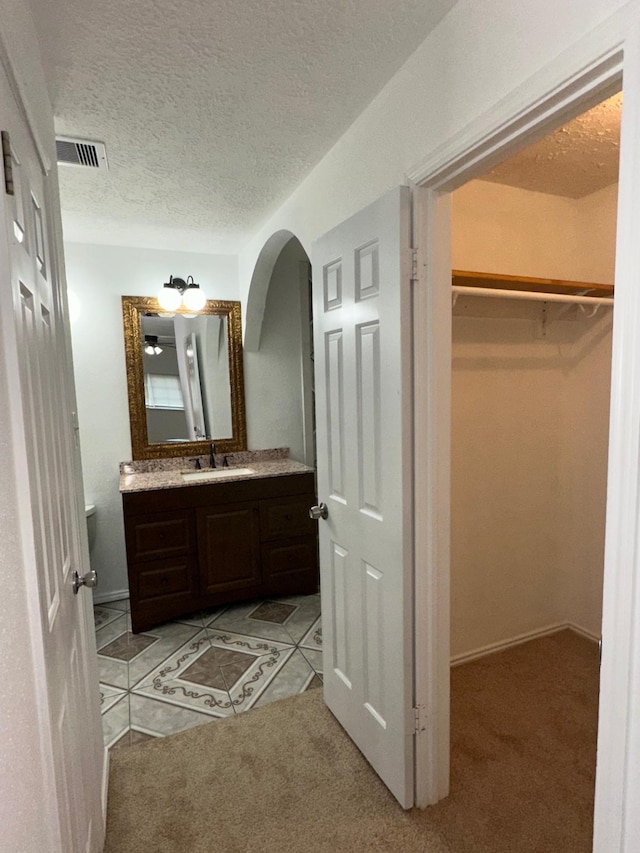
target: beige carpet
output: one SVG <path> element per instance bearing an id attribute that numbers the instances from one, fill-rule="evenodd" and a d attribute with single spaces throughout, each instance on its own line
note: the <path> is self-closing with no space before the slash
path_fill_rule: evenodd
<path id="1" fill-rule="evenodd" d="M 500 853 L 586 853 L 590 852 L 597 717 L 598 662 L 596 645 L 566 631 L 452 670 L 452 794 L 445 802 L 424 811 L 402 812 L 323 704 L 319 690 L 272 704 L 226 721 L 217 721 L 162 740 L 112 753 L 106 853 L 259 853 L 300 853 L 304 851 L 396 851 L 400 853 L 461 853 L 481 851 Z"/>

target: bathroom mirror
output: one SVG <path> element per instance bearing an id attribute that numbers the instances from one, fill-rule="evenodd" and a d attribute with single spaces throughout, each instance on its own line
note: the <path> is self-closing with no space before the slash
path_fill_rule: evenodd
<path id="1" fill-rule="evenodd" d="M 209 300 L 203 310 L 194 316 L 180 310 L 171 315 L 163 311 L 155 298 L 122 296 L 122 305 L 133 460 L 208 454 L 212 440 L 218 453 L 246 450 L 246 432 L 240 302 Z"/>

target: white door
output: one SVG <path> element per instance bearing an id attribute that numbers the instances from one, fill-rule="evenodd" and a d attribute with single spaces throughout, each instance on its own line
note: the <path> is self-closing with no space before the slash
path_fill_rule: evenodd
<path id="1" fill-rule="evenodd" d="M 414 804 L 412 583 L 412 505 L 411 312 L 410 189 L 401 186 L 329 232 L 314 244 L 313 265 L 318 471 L 318 499 L 327 505 L 328 517 L 319 521 L 324 660 L 324 695 L 327 705 L 404 808 Z"/>
<path id="2" fill-rule="evenodd" d="M 74 569 L 82 575 L 89 570 L 82 497 L 79 485 L 79 461 L 73 418 L 73 400 L 66 304 L 60 288 L 56 228 L 59 217 L 55 181 L 46 175 L 27 125 L 13 97 L 4 73 L 0 73 L 0 119 L 7 186 L 1 186 L 0 267 L 1 282 L 0 307 L 3 317 L 2 353 L 7 377 L 12 437 L 5 436 L 17 474 L 13 497 L 19 508 L 22 565 L 16 568 L 24 575 L 36 678 L 34 704 L 25 703 L 24 714 L 37 714 L 40 742 L 37 772 L 46 776 L 49 798 L 42 805 L 42 819 L 49 842 L 47 853 L 91 853 L 102 849 L 104 833 L 102 793 L 103 755 L 90 592 L 83 590 L 75 596 L 72 586 Z M 29 743 L 24 745 L 25 763 L 31 751 Z"/>

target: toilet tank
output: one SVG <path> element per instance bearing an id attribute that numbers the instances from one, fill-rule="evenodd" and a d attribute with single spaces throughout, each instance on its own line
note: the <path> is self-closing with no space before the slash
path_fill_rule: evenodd
<path id="1" fill-rule="evenodd" d="M 88 536 L 89 550 L 91 551 L 95 542 L 96 526 L 96 508 L 94 504 L 85 504 L 85 512 Z"/>

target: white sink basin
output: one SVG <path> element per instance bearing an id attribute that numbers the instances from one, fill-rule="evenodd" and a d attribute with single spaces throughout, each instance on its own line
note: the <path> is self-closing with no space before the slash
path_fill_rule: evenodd
<path id="1" fill-rule="evenodd" d="M 204 482 L 218 479 L 240 477 L 255 473 L 251 468 L 217 468 L 215 469 L 181 473 L 182 479 L 186 482 Z"/>

